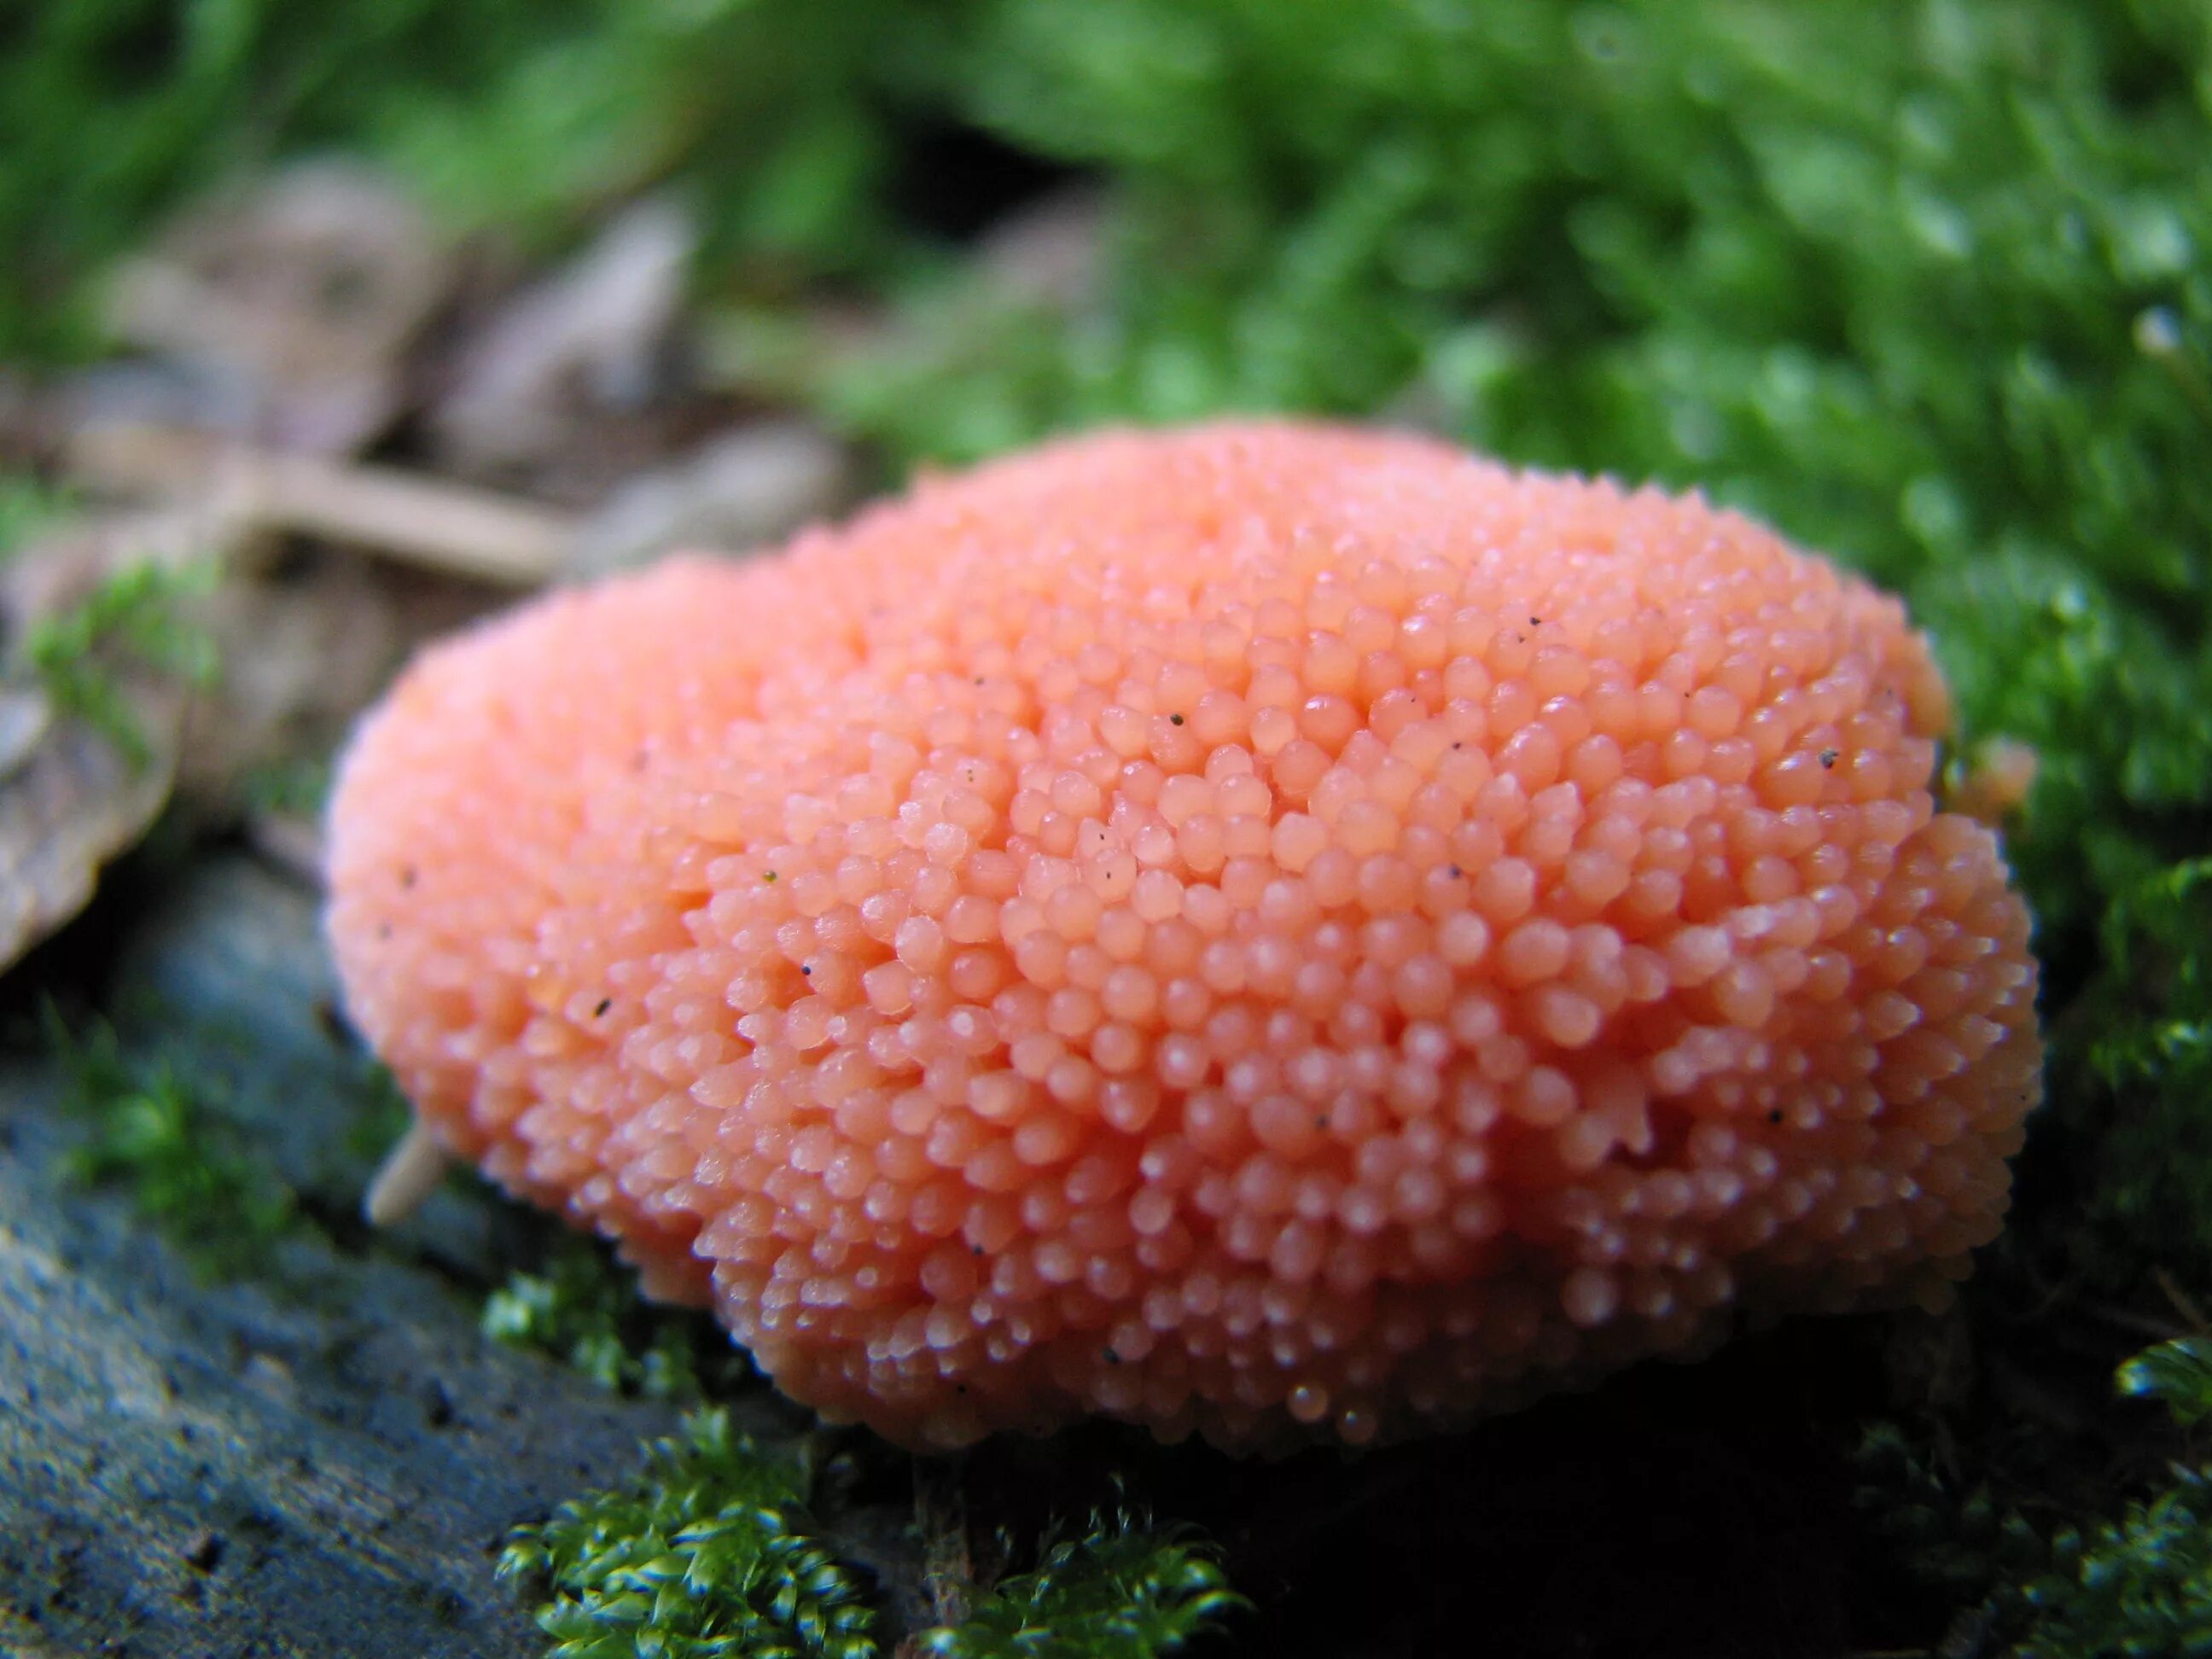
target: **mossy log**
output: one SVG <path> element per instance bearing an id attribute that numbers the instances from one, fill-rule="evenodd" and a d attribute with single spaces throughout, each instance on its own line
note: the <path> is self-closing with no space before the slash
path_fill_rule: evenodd
<path id="1" fill-rule="evenodd" d="M 295 1191 L 302 1218 L 257 1273 L 212 1283 L 186 1239 L 161 1238 L 133 1212 L 130 1194 L 71 1183 L 64 1168 L 86 1126 L 70 1121 L 63 1066 L 48 1058 L 0 1066 L 0 1650 L 32 1655 L 250 1656 L 523 1656 L 541 1650 L 526 1606 L 493 1578 L 494 1556 L 509 1528 L 634 1468 L 640 1440 L 672 1425 L 672 1407 L 611 1396 L 550 1361 L 486 1342 L 477 1328 L 475 1273 L 494 1269 L 499 1231 L 519 1225 L 502 1207 L 448 1191 L 397 1242 L 372 1241 L 349 1221 L 370 1150 L 347 1129 L 363 1108 L 362 1066 L 327 1015 L 311 896 L 251 866 L 234 864 L 186 884 L 123 955 L 118 994 L 141 1009 L 125 1039 L 181 1048 L 227 1067 L 222 1108 Z"/>
<path id="2" fill-rule="evenodd" d="M 493 1554 L 508 1528 L 630 1468 L 640 1437 L 667 1425 L 665 1408 L 611 1398 L 544 1359 L 486 1344 L 453 1287 L 427 1268 L 341 1252 L 320 1239 L 288 1243 L 273 1283 L 206 1284 L 176 1249 L 152 1240 L 120 1197 L 56 1190 L 63 1140 L 52 1078 L 15 1067 L 0 1078 L 7 1146 L 0 1167 L 0 1649 L 34 1655 L 522 1656 L 538 1650 L 526 1611 L 492 1580 Z"/>

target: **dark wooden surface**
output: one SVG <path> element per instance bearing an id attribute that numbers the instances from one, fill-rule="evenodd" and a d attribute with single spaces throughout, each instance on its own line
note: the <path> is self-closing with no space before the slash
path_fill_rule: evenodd
<path id="1" fill-rule="evenodd" d="M 135 1217 L 126 1195 L 68 1183 L 59 1165 L 84 1128 L 67 1119 L 58 1066 L 32 1057 L 0 1066 L 0 1651 L 33 1655 L 471 1656 L 534 1654 L 543 1647 L 520 1600 L 492 1579 L 495 1554 L 508 1528 L 635 1468 L 638 1442 L 673 1422 L 670 1407 L 612 1397 L 550 1361 L 488 1343 L 476 1328 L 482 1291 L 529 1220 L 455 1182 L 394 1238 L 373 1240 L 352 1217 L 374 1152 L 357 1120 L 377 1107 L 360 1059 L 331 1018 L 313 894 L 243 860 L 215 867 L 183 884 L 122 949 L 112 990 L 129 1039 L 160 1040 L 222 1083 L 218 1109 L 268 1150 L 310 1219 L 263 1270 L 231 1284 L 209 1283 L 183 1252 Z"/>
<path id="2" fill-rule="evenodd" d="M 1 1078 L 9 1149 L 0 1159 L 0 1643 L 29 1654 L 525 1656 L 539 1647 L 523 1610 L 492 1581 L 493 1555 L 508 1528 L 630 1468 L 640 1433 L 662 1426 L 659 1409 L 613 1401 L 547 1363 L 484 1343 L 468 1307 L 433 1272 L 307 1243 L 287 1248 L 281 1285 L 206 1285 L 112 1200 L 57 1196 L 51 1080 L 15 1070 Z"/>

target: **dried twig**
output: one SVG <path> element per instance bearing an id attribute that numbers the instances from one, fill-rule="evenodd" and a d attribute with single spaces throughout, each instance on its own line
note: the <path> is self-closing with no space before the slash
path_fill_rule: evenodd
<path id="1" fill-rule="evenodd" d="M 380 1228 L 393 1226 L 404 1220 L 424 1202 L 453 1166 L 452 1157 L 419 1120 L 411 1125 L 380 1166 L 365 1197 L 362 1213 L 371 1225 Z"/>
<path id="2" fill-rule="evenodd" d="M 2209 1328 L 2206 1316 L 2193 1298 L 2188 1294 L 2163 1265 L 2153 1268 L 2153 1279 L 2171 1304 L 2194 1333 L 2202 1334 Z"/>
<path id="3" fill-rule="evenodd" d="M 957 1454 L 940 1457 L 917 1457 L 914 1462 L 915 1516 L 923 1543 L 922 1583 L 937 1624 L 945 1626 L 957 1626 L 967 1619 L 975 1573 L 969 1545 L 963 1482 L 965 1459 Z"/>
<path id="4" fill-rule="evenodd" d="M 428 479 L 397 469 L 333 461 L 235 444 L 179 428 L 120 424 L 85 428 L 71 440 L 65 463 L 74 480 L 101 490 L 201 503 L 244 533 L 277 532 L 316 535 L 476 580 L 520 586 L 541 584 L 556 574 L 575 533 L 575 523 L 564 514 L 493 492 Z"/>

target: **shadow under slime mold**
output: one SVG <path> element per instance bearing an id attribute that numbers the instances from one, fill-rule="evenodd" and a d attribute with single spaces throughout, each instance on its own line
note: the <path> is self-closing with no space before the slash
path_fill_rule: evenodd
<path id="1" fill-rule="evenodd" d="M 1085 1504 L 1112 1504 L 1124 1488 L 1218 1540 L 1230 1579 L 1254 1606 L 1206 1645 L 1206 1652 L 1358 1659 L 1475 1649 L 1530 1659 L 1826 1659 L 1940 1627 L 1946 1608 L 1910 1605 L 1889 1563 L 1867 1559 L 1847 1455 L 1858 1424 L 1884 1404 L 1879 1327 L 1846 1319 L 1747 1336 L 1698 1365 L 1644 1364 L 1589 1394 L 1550 1400 L 1458 1434 L 1349 1455 L 1323 1447 L 1257 1461 L 1196 1447 L 1162 1448 L 1120 1426 L 1091 1424 L 1041 1441 L 999 1436 L 965 1454 L 961 1473 L 976 1526 L 1024 1539 Z"/>

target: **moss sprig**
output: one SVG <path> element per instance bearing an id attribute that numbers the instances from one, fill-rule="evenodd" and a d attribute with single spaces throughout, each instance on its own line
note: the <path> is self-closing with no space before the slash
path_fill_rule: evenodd
<path id="1" fill-rule="evenodd" d="M 121 568 L 73 606 L 30 626 L 21 642 L 21 659 L 58 711 L 81 718 L 109 739 L 134 767 L 144 767 L 152 758 L 152 744 L 120 675 L 130 669 L 147 670 L 197 690 L 212 684 L 220 665 L 212 636 L 185 614 L 184 601 L 210 591 L 218 573 L 210 562 L 173 567 L 143 560 Z"/>
<path id="2" fill-rule="evenodd" d="M 812 1534 L 802 1508 L 807 1476 L 801 1468 L 764 1450 L 733 1428 L 725 1411 L 709 1408 L 686 1417 L 680 1433 L 653 1443 L 641 1474 L 628 1485 L 567 1502 L 544 1524 L 516 1528 L 497 1567 L 502 1579 L 544 1579 L 553 1594 L 537 1621 L 553 1643 L 548 1659 L 628 1659 L 647 1653 L 663 1659 L 875 1659 L 874 1617 L 858 1577 Z"/>
<path id="3" fill-rule="evenodd" d="M 1249 1604 L 1232 1590 L 1213 1553 L 1185 1527 L 1159 1528 L 1127 1512 L 1094 1517 L 1084 1534 L 1049 1544 L 1034 1571 L 1008 1577 L 975 1597 L 963 1624 L 928 1631 L 919 1638 L 920 1650 L 938 1659 L 1146 1659 L 1177 1652 Z"/>
<path id="4" fill-rule="evenodd" d="M 256 1153 L 208 1100 L 213 1084 L 163 1056 L 143 1059 L 125 1054 L 112 1027 L 101 1021 L 74 1033 L 49 1010 L 45 1025 L 65 1078 L 65 1111 L 87 1133 L 63 1166 L 68 1177 L 86 1183 L 113 1184 L 128 1191 L 137 1212 L 181 1249 L 198 1271 L 210 1278 L 233 1277 L 265 1264 L 275 1245 L 297 1220 L 296 1194 L 269 1161 Z"/>
<path id="5" fill-rule="evenodd" d="M 2004 1651 L 2017 1659 L 2171 1659 L 2212 1654 L 2212 1467 L 2171 1466 L 2169 1485 L 2126 1508 L 2118 1521 L 2062 1525 L 2046 1534 L 1978 1483 L 1965 1488 L 1942 1473 L 1936 1457 L 1893 1424 L 1871 1427 L 1859 1450 L 1856 1504 L 1915 1577 L 1963 1610 L 1953 1627 L 1978 1632 L 1978 1651 Z M 2134 1356 L 2118 1367 L 2114 1380 L 2120 1394 L 2161 1402 L 2184 1427 L 2212 1417 L 2212 1337 L 2195 1335 L 2168 1341 Z"/>
<path id="6" fill-rule="evenodd" d="M 810 1473 L 799 1462 L 760 1445 L 735 1430 L 723 1407 L 690 1413 L 678 1433 L 650 1443 L 641 1468 L 628 1483 L 568 1501 L 546 1522 L 514 1529 L 496 1569 L 502 1581 L 541 1586 L 549 1595 L 536 1616 L 551 1643 L 546 1659 L 878 1659 L 875 1615 L 862 1575 L 840 1559 L 806 1513 Z M 1122 1512 L 1093 1518 L 1081 1535 L 1048 1542 L 1036 1568 L 975 1592 L 963 1623 L 921 1632 L 900 1650 L 949 1659 L 1165 1659 L 1248 1604 L 1231 1589 L 1213 1553 L 1186 1527 L 1158 1527 Z"/>
<path id="7" fill-rule="evenodd" d="M 498 1341 L 549 1353 L 611 1391 L 665 1400 L 696 1401 L 703 1388 L 691 1332 L 681 1316 L 647 1309 L 641 1303 L 630 1277 L 588 1240 L 566 1235 L 556 1242 L 541 1273 L 517 1272 L 487 1297 L 480 1322 L 484 1334 Z"/>
<path id="8" fill-rule="evenodd" d="M 243 806 L 252 811 L 315 818 L 322 815 L 333 781 L 333 762 L 329 755 L 313 754 L 295 757 L 250 769 L 241 781 L 240 795 Z"/>
<path id="9" fill-rule="evenodd" d="M 1943 1469 L 1930 1447 L 1892 1421 L 1869 1425 L 1856 1451 L 1854 1504 L 1870 1529 L 1911 1578 L 1955 1605 L 1980 1605 L 1990 1621 L 2001 1620 L 2006 1598 L 1999 1587 L 2043 1571 L 2050 1558 L 2046 1542 L 2017 1509 L 2000 1502 L 1985 1483 L 1963 1483 Z"/>
<path id="10" fill-rule="evenodd" d="M 2015 1650 L 2020 1659 L 2173 1659 L 2212 1654 L 2212 1468 L 2174 1466 L 2168 1487 L 2129 1507 L 2118 1521 L 2061 1529 L 2051 1538 L 2051 1569 L 2026 1585 L 2022 1593 L 2032 1622 Z M 2167 1342 L 2136 1357 L 2120 1367 L 2116 1382 L 2123 1392 L 2160 1400 L 2186 1425 L 2212 1414 L 2212 1340 L 2199 1336 Z"/>
<path id="11" fill-rule="evenodd" d="M 2060 1108 L 2090 1141 L 2090 1218 L 2102 1224 L 2103 1237 L 2081 1243 L 2103 1277 L 2138 1283 L 2145 1258 L 2198 1279 L 2212 1275 L 2212 1214 L 2203 1198 L 2212 1188 L 2212 1119 L 2203 1108 L 2212 1095 L 2212 858 L 2197 857 L 2148 871 L 2129 884 L 2107 910 L 2100 932 L 2108 973 L 2080 1008 L 2059 1051 Z"/>
<path id="12" fill-rule="evenodd" d="M 2133 1357 L 2119 1367 L 2115 1378 L 2121 1394 L 2160 1401 L 2183 1426 L 2193 1426 L 2212 1414 L 2212 1336 L 2193 1335 L 2170 1340 Z"/>
<path id="13" fill-rule="evenodd" d="M 71 492 L 31 477 L 0 475 L 0 561 L 7 560 L 39 533 L 70 514 L 76 505 Z"/>
<path id="14" fill-rule="evenodd" d="M 2174 1485 L 2146 1503 L 2131 1504 L 2123 1520 L 2087 1531 L 2069 1528 L 2055 1535 L 2053 1572 L 2029 1585 L 2025 1593 L 2035 1619 L 2030 1632 L 2014 1650 L 2020 1659 L 2176 1659 L 2212 1654 L 2212 1476 L 2203 1470 L 2176 1468 Z"/>

